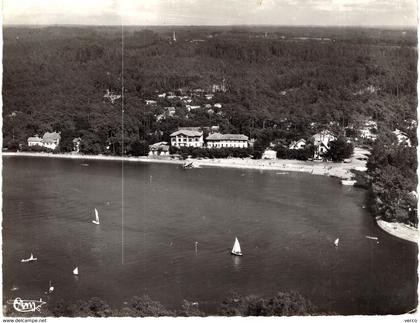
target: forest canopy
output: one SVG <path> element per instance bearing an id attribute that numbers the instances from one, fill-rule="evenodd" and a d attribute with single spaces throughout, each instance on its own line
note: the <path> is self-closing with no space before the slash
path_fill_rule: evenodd
<path id="1" fill-rule="evenodd" d="M 416 64 L 417 58 L 415 30 L 360 28 L 246 27 L 183 27 L 125 28 L 123 44 L 119 27 L 58 27 L 4 27 L 3 146 L 13 148 L 25 143 L 28 137 L 48 131 L 67 132 L 66 137 L 80 137 L 90 144 L 85 153 L 102 153 L 108 149 L 109 153 L 120 152 L 122 129 L 121 99 L 113 103 L 103 97 L 107 90 L 124 96 L 124 151 L 128 151 L 132 142 L 145 141 L 149 144 L 164 139 L 179 126 L 206 126 L 219 125 L 222 132 L 243 133 L 253 138 L 271 136 L 289 141 L 307 137 L 318 130 L 307 126 L 315 121 L 321 128 L 334 123 L 338 129 L 351 125 L 357 127 L 367 118 L 372 118 L 392 130 L 396 127 L 404 131 L 408 120 L 416 120 Z M 220 113 L 209 113 L 201 109 L 188 114 L 184 104 L 158 100 L 158 107 L 145 105 L 145 99 L 155 99 L 158 93 L 182 90 L 205 89 L 226 81 L 227 92 L 219 92 L 208 102 L 197 99 L 195 104 L 220 103 L 224 106 Z M 156 116 L 169 104 L 175 105 L 177 112 L 173 117 L 157 121 Z M 174 31 L 178 41 L 170 40 Z"/>

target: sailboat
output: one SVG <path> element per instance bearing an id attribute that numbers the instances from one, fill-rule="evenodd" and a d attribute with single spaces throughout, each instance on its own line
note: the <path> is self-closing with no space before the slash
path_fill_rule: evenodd
<path id="1" fill-rule="evenodd" d="M 334 242 L 335 247 L 338 247 L 339 243 L 339 238 L 337 238 Z"/>
<path id="2" fill-rule="evenodd" d="M 22 264 L 23 263 L 35 261 L 38 259 L 36 257 L 35 259 L 33 255 L 31 252 L 31 256 L 27 259 L 21 259 Z"/>
<path id="3" fill-rule="evenodd" d="M 77 267 L 73 270 L 73 274 L 75 275 L 79 275 L 78 267 Z"/>
<path id="4" fill-rule="evenodd" d="M 52 293 L 54 290 L 54 286 L 51 285 L 51 279 L 49 282 L 49 291 L 47 292 Z"/>
<path id="5" fill-rule="evenodd" d="M 91 221 L 93 222 L 92 223 L 99 225 L 100 224 L 99 219 L 99 217 L 97 209 L 95 207 L 95 215 L 96 219 Z"/>
<path id="6" fill-rule="evenodd" d="M 236 236 L 235 239 L 235 241 L 232 249 L 231 254 L 238 256 L 243 256 L 242 251 L 241 253 L 241 248 L 238 240 Z"/>

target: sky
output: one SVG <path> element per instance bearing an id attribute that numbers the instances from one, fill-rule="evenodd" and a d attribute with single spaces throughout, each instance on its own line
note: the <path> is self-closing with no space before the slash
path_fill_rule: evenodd
<path id="1" fill-rule="evenodd" d="M 315 25 L 326 26 L 330 25 L 357 26 L 417 26 L 417 0 L 412 0 L 2 0 L 3 24 L 72 24 L 95 25 L 154 25 L 304 25 Z"/>

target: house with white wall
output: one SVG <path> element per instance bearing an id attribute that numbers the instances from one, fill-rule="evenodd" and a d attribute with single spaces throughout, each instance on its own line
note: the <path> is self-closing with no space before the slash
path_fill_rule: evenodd
<path id="1" fill-rule="evenodd" d="M 211 133 L 206 139 L 208 149 L 209 148 L 247 148 L 248 146 L 248 138 L 246 135 L 240 134 L 229 134 Z"/>
<path id="2" fill-rule="evenodd" d="M 331 141 L 335 141 L 337 139 L 331 132 L 327 130 L 324 130 L 316 134 L 311 137 L 311 141 L 315 147 L 314 156 L 315 159 L 319 159 L 326 153 L 327 153 L 330 148 L 330 143 Z"/>
<path id="3" fill-rule="evenodd" d="M 289 145 L 289 149 L 296 150 L 300 150 L 305 148 L 306 144 L 306 140 L 304 139 L 299 139 L 298 141 L 294 141 Z"/>
<path id="4" fill-rule="evenodd" d="M 54 132 L 47 132 L 43 135 L 42 140 L 37 134 L 33 137 L 29 137 L 27 141 L 29 147 L 34 146 L 39 146 L 49 148 L 53 150 L 56 149 L 59 144 L 61 138 L 60 133 Z"/>
<path id="5" fill-rule="evenodd" d="M 174 132 L 170 135 L 171 141 L 171 145 L 175 147 L 203 147 L 204 143 L 203 137 L 203 133 L 202 131 L 197 129 L 198 128 L 178 128 L 180 129 Z"/>

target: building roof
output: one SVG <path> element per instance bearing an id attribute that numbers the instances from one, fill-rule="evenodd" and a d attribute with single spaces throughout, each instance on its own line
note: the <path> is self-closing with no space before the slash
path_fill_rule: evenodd
<path id="1" fill-rule="evenodd" d="M 43 139 L 42 140 L 46 143 L 50 143 L 55 141 L 60 140 L 61 136 L 60 137 L 60 133 L 55 132 L 49 133 L 51 132 L 47 132 L 43 135 Z"/>
<path id="2" fill-rule="evenodd" d="M 34 137 L 29 137 L 27 141 L 30 142 L 42 142 L 42 139 L 40 137 L 36 136 Z"/>
<path id="3" fill-rule="evenodd" d="M 155 143 L 157 144 L 150 145 L 149 148 L 152 151 L 159 151 L 157 150 L 164 151 L 169 151 L 169 145 L 164 145 L 161 143 Z M 158 145 L 159 144 L 161 145 Z"/>
<path id="4" fill-rule="evenodd" d="M 190 130 L 185 129 L 181 129 L 179 130 L 174 132 L 170 135 L 171 137 L 176 136 L 181 134 L 185 135 L 189 137 L 199 137 L 203 135 L 203 133 L 202 131 Z"/>
<path id="5" fill-rule="evenodd" d="M 151 149 L 154 148 L 158 148 L 163 146 L 168 145 L 168 143 L 164 141 L 160 142 L 158 142 L 153 144 L 149 146 Z"/>
<path id="6" fill-rule="evenodd" d="M 313 140 L 314 144 L 317 145 L 321 143 L 328 147 L 330 141 L 336 140 L 336 137 L 329 131 L 327 129 L 316 134 L 311 137 L 311 140 Z"/>
<path id="7" fill-rule="evenodd" d="M 230 140 L 234 140 L 247 141 L 248 139 L 249 138 L 245 135 L 241 134 L 227 134 L 213 133 L 215 134 L 211 134 L 205 139 L 208 141 Z"/>
<path id="8" fill-rule="evenodd" d="M 296 141 L 294 141 L 289 145 L 289 149 L 294 147 L 298 147 L 296 146 L 300 143 L 302 143 L 306 144 L 306 140 L 304 139 L 300 139 Z"/>

